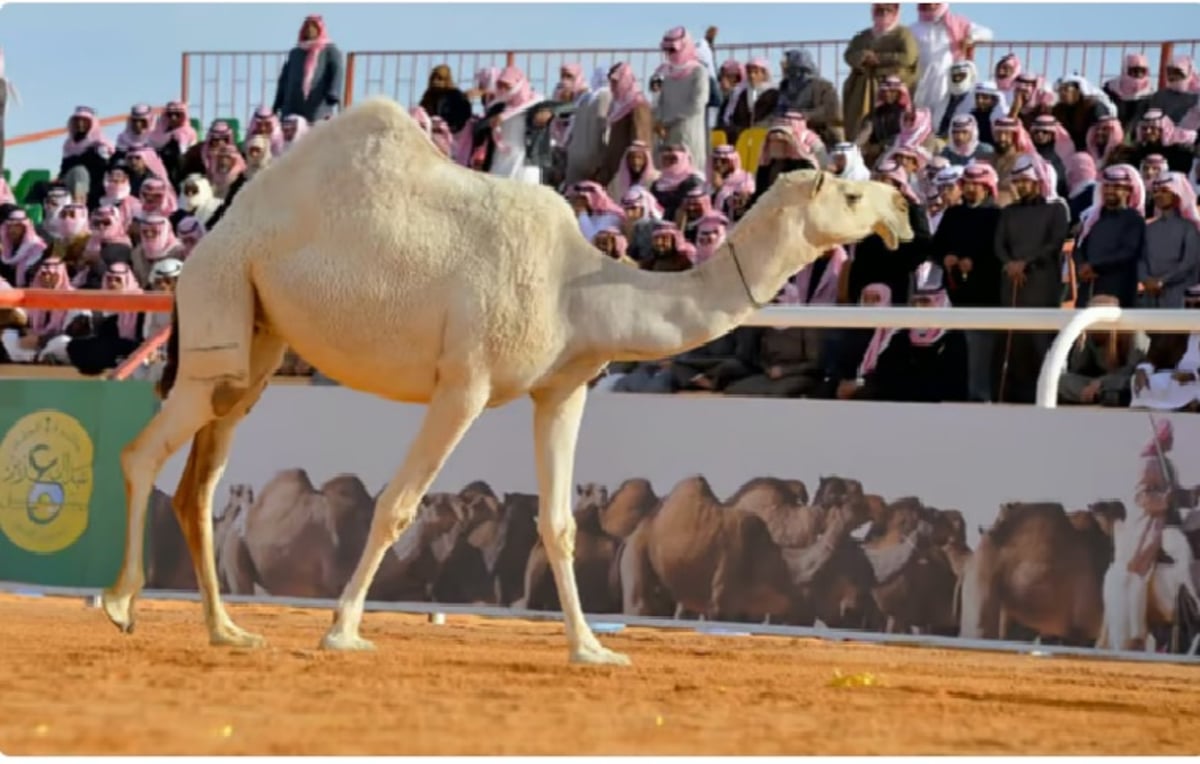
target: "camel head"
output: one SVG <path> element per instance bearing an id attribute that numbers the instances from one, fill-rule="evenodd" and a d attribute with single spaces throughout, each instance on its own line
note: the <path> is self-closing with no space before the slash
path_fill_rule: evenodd
<path id="1" fill-rule="evenodd" d="M 586 506 L 594 506 L 600 508 L 605 507 L 609 502 L 609 496 L 607 487 L 599 483 L 592 482 L 590 483 L 576 485 L 577 509 Z"/>
<path id="2" fill-rule="evenodd" d="M 901 242 L 911 241 L 914 235 L 909 220 L 908 201 L 895 187 L 878 181 L 852 181 L 839 178 L 827 172 L 806 169 L 785 173 L 779 176 L 747 216 L 748 220 L 761 205 L 763 218 L 777 211 L 784 226 L 780 244 L 786 248 L 790 240 L 801 239 L 818 254 L 836 246 L 859 241 L 877 233 L 889 249 L 896 250 Z"/>
<path id="3" fill-rule="evenodd" d="M 1127 519 L 1125 503 L 1114 499 L 1094 502 L 1088 505 L 1089 511 L 1102 531 L 1109 536 L 1113 536 L 1115 524 L 1120 521 L 1124 521 Z"/>

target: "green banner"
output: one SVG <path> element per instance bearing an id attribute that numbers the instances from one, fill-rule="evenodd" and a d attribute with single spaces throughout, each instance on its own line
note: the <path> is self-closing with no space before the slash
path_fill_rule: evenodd
<path id="1" fill-rule="evenodd" d="M 54 586 L 101 587 L 113 583 L 123 556 L 126 519 L 124 482 L 120 464 L 120 450 L 140 432 L 158 406 L 150 382 L 134 381 L 15 380 L 0 382 L 0 580 Z"/>

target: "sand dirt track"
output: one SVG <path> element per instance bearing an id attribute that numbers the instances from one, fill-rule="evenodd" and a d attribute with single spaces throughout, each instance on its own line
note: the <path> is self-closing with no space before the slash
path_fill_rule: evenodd
<path id="1" fill-rule="evenodd" d="M 429 626 L 423 617 L 367 613 L 363 633 L 380 647 L 376 654 L 333 655 L 313 649 L 330 620 L 328 611 L 258 606 L 230 606 L 239 625 L 265 634 L 271 645 L 255 652 L 208 648 L 197 603 L 142 601 L 136 634 L 124 637 L 80 599 L 34 599 L 0 594 L 0 751 L 9 754 L 751 754 L 1194 754 L 1200 751 L 1200 668 L 848 644 L 769 637 L 746 638 L 634 628 L 601 640 L 631 655 L 636 665 L 626 669 L 568 667 L 559 624 L 449 617 L 446 626 Z M 872 672 L 879 685 L 853 688 L 827 686 L 836 667 L 844 673 Z"/>

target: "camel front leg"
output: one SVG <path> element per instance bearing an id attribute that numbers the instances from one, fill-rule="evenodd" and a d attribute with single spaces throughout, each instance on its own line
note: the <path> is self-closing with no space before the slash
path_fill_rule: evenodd
<path id="1" fill-rule="evenodd" d="M 321 648 L 335 650 L 371 650 L 374 644 L 358 636 L 367 592 L 388 550 L 400 537 L 414 517 L 420 500 L 434 480 L 445 461 L 486 405 L 488 396 L 486 386 L 440 388 L 429 403 L 425 417 L 402 466 L 393 478 L 375 505 L 370 531 L 357 567 L 339 599 L 332 625 L 321 641 Z"/>
<path id="2" fill-rule="evenodd" d="M 209 386 L 192 382 L 180 382 L 140 434 L 122 450 L 121 458 L 127 501 L 127 527 L 123 562 L 117 581 L 101 595 L 102 608 L 109 620 L 126 634 L 132 632 L 135 624 L 134 601 L 144 586 L 144 559 L 145 527 L 149 498 L 156 478 L 167 460 L 213 418 Z M 191 458 L 181 480 L 181 486 L 193 482 L 195 470 Z"/>
<path id="3" fill-rule="evenodd" d="M 629 665 L 628 657 L 602 646 L 584 619 L 573 565 L 576 527 L 571 507 L 571 497 L 575 453 L 587 392 L 586 384 L 582 384 L 564 394 L 554 390 L 534 395 L 534 440 L 540 498 L 538 529 L 556 582 L 569 650 L 569 660 L 575 663 Z"/>

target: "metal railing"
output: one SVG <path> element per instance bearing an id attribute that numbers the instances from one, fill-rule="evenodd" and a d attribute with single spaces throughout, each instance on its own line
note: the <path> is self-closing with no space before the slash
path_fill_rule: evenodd
<path id="1" fill-rule="evenodd" d="M 355 51 L 346 54 L 343 105 L 349 105 L 358 97 L 385 95 L 407 106 L 416 105 L 427 85 L 429 71 L 438 64 L 449 65 L 460 88 L 468 89 L 476 71 L 482 67 L 516 65 L 525 72 L 535 90 L 548 95 L 557 83 L 559 70 L 564 63 L 580 63 L 588 76 L 594 68 L 626 60 L 644 82 L 663 59 L 658 48 L 589 48 L 575 49 Z M 276 79 L 286 51 L 272 52 L 183 52 L 181 94 L 204 124 L 222 116 L 245 119 L 260 104 L 273 102 Z M 981 43 L 973 53 L 983 77 L 1005 53 L 1014 52 L 1022 59 L 1025 70 L 1043 74 L 1050 80 L 1076 72 L 1098 85 L 1119 73 L 1126 53 L 1144 53 L 1151 62 L 1152 76 L 1164 81 L 1166 64 L 1175 54 L 1196 55 L 1200 40 L 1174 41 L 1148 41 L 1044 42 L 1024 41 Z M 809 40 L 717 45 L 714 54 L 718 63 L 731 57 L 743 61 L 753 56 L 763 56 L 775 66 L 789 48 L 804 47 L 812 53 L 824 75 L 840 88 L 850 71 L 843 57 L 848 40 Z"/>

